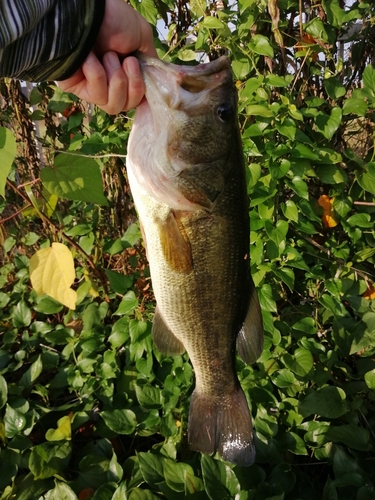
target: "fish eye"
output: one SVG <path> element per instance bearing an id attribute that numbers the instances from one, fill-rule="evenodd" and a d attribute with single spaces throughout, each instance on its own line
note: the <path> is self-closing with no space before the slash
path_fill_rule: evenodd
<path id="1" fill-rule="evenodd" d="M 232 105 L 228 103 L 221 103 L 216 109 L 217 115 L 221 121 L 225 123 L 230 121 L 233 117 L 234 113 L 234 109 Z"/>

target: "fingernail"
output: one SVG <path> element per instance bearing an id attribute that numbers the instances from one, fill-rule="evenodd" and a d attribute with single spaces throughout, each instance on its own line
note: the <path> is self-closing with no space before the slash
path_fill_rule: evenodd
<path id="1" fill-rule="evenodd" d="M 127 61 L 126 65 L 127 64 L 128 73 L 130 77 L 139 77 L 142 75 L 141 74 L 138 61 L 136 58 L 132 57 L 129 57 L 125 60 Z"/>
<path id="2" fill-rule="evenodd" d="M 105 53 L 106 61 L 111 68 L 117 70 L 120 66 L 120 64 L 118 56 L 115 52 L 108 52 L 106 55 Z"/>
<path id="3" fill-rule="evenodd" d="M 97 59 L 94 53 L 91 51 L 88 55 L 85 60 L 85 63 L 88 64 L 95 62 Z"/>

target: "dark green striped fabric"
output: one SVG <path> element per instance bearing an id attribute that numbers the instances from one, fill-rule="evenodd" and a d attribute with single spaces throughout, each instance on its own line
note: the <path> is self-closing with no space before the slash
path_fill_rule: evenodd
<path id="1" fill-rule="evenodd" d="M 0 77 L 12 77 L 29 81 L 62 80 L 69 77 L 79 68 L 91 49 L 96 39 L 104 16 L 105 0 L 0 0 Z"/>

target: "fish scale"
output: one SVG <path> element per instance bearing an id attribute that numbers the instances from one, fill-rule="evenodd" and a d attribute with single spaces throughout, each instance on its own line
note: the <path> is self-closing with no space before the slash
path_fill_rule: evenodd
<path id="1" fill-rule="evenodd" d="M 128 147 L 127 167 L 130 185 L 142 228 L 157 305 L 152 332 L 156 347 L 165 354 L 174 355 L 187 351 L 194 369 L 196 383 L 190 402 L 188 441 L 192 449 L 208 453 L 219 452 L 224 459 L 239 465 L 252 465 L 255 455 L 250 411 L 236 373 L 236 341 L 240 356 L 248 363 L 255 361 L 262 351 L 263 331 L 259 303 L 250 274 L 249 257 L 249 217 L 244 164 L 237 118 L 237 97 L 228 59 L 224 57 L 210 63 L 192 67 L 178 66 L 147 58 L 140 61 L 146 88 L 146 100 L 137 109 Z"/>

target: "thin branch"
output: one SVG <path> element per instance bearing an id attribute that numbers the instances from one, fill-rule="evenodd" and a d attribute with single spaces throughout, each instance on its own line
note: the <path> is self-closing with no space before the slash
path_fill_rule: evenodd
<path id="1" fill-rule="evenodd" d="M 368 202 L 358 201 L 354 201 L 353 203 L 354 205 L 371 206 L 375 206 L 375 202 Z"/>
<path id="2" fill-rule="evenodd" d="M 31 202 L 30 204 L 29 202 L 27 205 L 18 210 L 10 216 L 4 219 L 1 219 L 0 217 L 0 224 L 3 224 L 8 221 L 14 218 L 25 210 L 32 206 Z"/>
<path id="3" fill-rule="evenodd" d="M 100 158 L 110 158 L 114 157 L 125 158 L 127 157 L 127 155 L 117 154 L 113 153 L 100 155 L 90 155 L 86 154 L 78 153 L 62 150 L 57 150 L 52 148 L 48 148 L 49 151 L 54 153 L 71 155 L 73 156 L 77 156 L 87 158 L 95 158 L 93 159 Z"/>
<path id="4" fill-rule="evenodd" d="M 332 256 L 330 251 L 308 236 L 302 234 L 297 231 L 293 228 L 291 228 L 293 232 L 299 236 L 300 238 L 304 239 L 316 247 L 330 257 Z M 374 283 L 374 279 L 369 278 L 369 276 L 375 277 L 374 275 L 365 272 L 352 266 L 351 265 L 350 269 L 356 272 L 360 276 L 367 282 L 369 281 Z M 337 263 L 341 265 L 346 266 L 345 260 L 338 258 L 333 258 Z M 329 260 L 331 263 L 333 260 L 331 257 Z"/>

